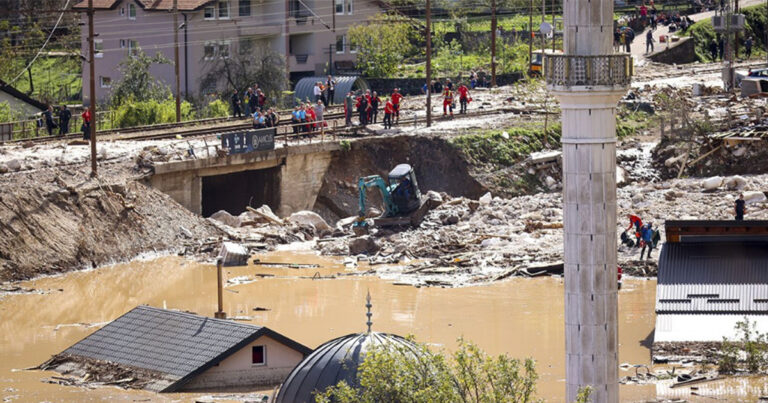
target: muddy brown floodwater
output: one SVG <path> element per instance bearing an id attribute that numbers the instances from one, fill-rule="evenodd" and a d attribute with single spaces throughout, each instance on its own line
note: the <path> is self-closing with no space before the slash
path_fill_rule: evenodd
<path id="1" fill-rule="evenodd" d="M 448 289 L 397 286 L 373 276 L 357 276 L 312 280 L 310 276 L 355 271 L 345 268 L 341 260 L 294 252 L 276 252 L 259 256 L 264 262 L 316 263 L 320 268 L 305 269 L 253 266 L 226 269 L 228 281 L 224 294 L 225 310 L 231 316 L 251 317 L 246 322 L 267 326 L 313 348 L 334 337 L 365 330 L 364 299 L 369 289 L 373 299 L 373 330 L 416 336 L 417 340 L 448 349 L 455 349 L 457 337 L 464 336 L 492 354 L 507 353 L 514 357 L 534 357 L 540 377 L 538 395 L 548 401 L 562 402 L 564 389 L 563 279 L 557 278 L 514 279 L 485 286 Z M 23 284 L 42 293 L 0 296 L 0 390 L 3 398 L 21 401 L 135 401 L 190 400 L 209 393 L 159 395 L 144 391 L 127 391 L 112 387 L 90 389 L 44 383 L 40 380 L 56 373 L 19 370 L 37 365 L 139 304 L 192 311 L 212 317 L 216 304 L 215 267 L 175 257 L 163 257 L 29 281 Z M 646 343 L 654 328 L 655 280 L 627 279 L 619 295 L 620 333 L 620 362 L 650 364 L 650 353 Z M 754 400 L 759 391 L 744 392 L 763 382 L 740 379 L 711 385 L 712 393 L 731 400 Z M 681 393 L 661 385 L 622 385 L 621 401 L 642 401 Z M 266 311 L 253 311 L 257 307 L 270 309 Z M 257 273 L 275 277 L 257 277 Z"/>

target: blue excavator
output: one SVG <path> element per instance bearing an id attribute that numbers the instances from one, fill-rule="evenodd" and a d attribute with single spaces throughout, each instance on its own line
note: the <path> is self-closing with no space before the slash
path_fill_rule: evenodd
<path id="1" fill-rule="evenodd" d="M 408 225 L 418 226 L 423 218 L 426 210 L 414 171 L 409 164 L 398 164 L 388 175 L 388 184 L 380 175 L 373 175 L 359 178 L 358 184 L 359 196 L 359 208 L 358 219 L 354 225 L 355 232 L 364 232 L 370 224 L 366 219 L 366 193 L 369 188 L 378 188 L 382 197 L 384 211 L 382 216 L 374 219 L 374 226 L 385 226 Z"/>

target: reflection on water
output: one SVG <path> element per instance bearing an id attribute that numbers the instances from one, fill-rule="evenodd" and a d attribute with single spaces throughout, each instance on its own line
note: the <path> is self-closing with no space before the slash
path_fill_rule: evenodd
<path id="1" fill-rule="evenodd" d="M 320 263 L 320 268 L 300 269 L 252 266 L 226 269 L 227 279 L 237 278 L 237 282 L 228 284 L 224 294 L 225 310 L 230 316 L 249 317 L 248 322 L 269 327 L 313 348 L 333 337 L 365 330 L 365 295 L 370 289 L 373 299 L 373 328 L 378 331 L 415 335 L 418 340 L 452 350 L 458 337 L 465 336 L 490 353 L 535 358 L 540 376 L 539 395 L 549 401 L 562 401 L 564 388 L 563 280 L 556 278 L 518 279 L 485 286 L 450 289 L 396 286 L 372 276 L 359 276 L 316 280 L 308 279 L 317 272 L 321 275 L 349 272 L 340 260 L 286 252 L 258 256 L 265 262 Z M 139 304 L 187 310 L 212 317 L 216 307 L 215 268 L 174 257 L 167 257 L 151 261 L 139 261 L 98 270 L 36 280 L 24 285 L 31 288 L 55 290 L 50 293 L 6 296 L 0 300 L 0 345 L 3 349 L 0 364 L 0 388 L 5 396 L 19 395 L 21 400 L 81 401 L 87 398 L 96 400 L 191 399 L 197 395 L 186 394 L 158 395 L 142 391 L 125 391 L 114 388 L 86 389 L 45 384 L 39 380 L 52 374 L 11 369 L 33 367 L 97 329 L 78 324 L 100 324 L 111 320 Z M 650 362 L 649 351 L 645 344 L 654 326 L 655 281 L 628 279 L 620 293 L 620 362 L 645 365 Z M 655 398 L 657 390 L 655 385 L 621 387 L 622 401 L 635 401 Z M 270 310 L 254 311 L 257 306 Z"/>

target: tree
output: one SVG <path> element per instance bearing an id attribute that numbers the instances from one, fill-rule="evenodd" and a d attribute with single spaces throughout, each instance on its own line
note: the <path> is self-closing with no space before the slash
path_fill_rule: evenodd
<path id="1" fill-rule="evenodd" d="M 351 45 L 357 47 L 357 66 L 369 77 L 388 77 L 395 73 L 399 64 L 403 62 L 404 56 L 412 52 L 412 45 L 410 40 L 414 26 L 410 22 L 404 21 L 401 17 L 384 14 L 378 14 L 371 17 L 363 24 L 354 25 L 348 29 L 348 35 Z"/>
<path id="2" fill-rule="evenodd" d="M 265 47 L 251 47 L 240 50 L 234 54 L 224 57 L 219 56 L 207 62 L 207 73 L 201 81 L 201 92 L 217 92 L 226 97 L 235 88 L 240 93 L 257 83 L 267 97 L 278 98 L 287 85 L 285 62 L 283 56 Z"/>
<path id="3" fill-rule="evenodd" d="M 423 344 L 417 344 L 412 348 L 404 346 L 378 345 L 367 352 L 364 362 L 358 368 L 358 387 L 353 387 L 343 381 L 316 395 L 316 403 L 346 403 L 359 402 L 363 403 L 386 402 L 400 403 L 443 402 L 465 402 L 469 403 L 492 402 L 511 402 L 525 403 L 534 401 L 535 383 L 538 377 L 535 371 L 533 359 L 522 361 L 503 355 L 495 357 L 489 356 L 473 343 L 460 339 L 458 350 L 447 358 L 444 352 L 434 353 Z"/>
<path id="4" fill-rule="evenodd" d="M 140 48 L 134 56 L 128 56 L 121 61 L 118 68 L 120 72 L 121 77 L 114 85 L 112 89 L 110 103 L 116 108 L 130 101 L 140 102 L 152 100 L 161 101 L 166 99 L 171 96 L 170 88 L 165 84 L 155 78 L 149 71 L 152 64 L 171 64 L 170 60 L 164 57 L 161 53 L 157 53 L 154 57 L 147 56 Z"/>

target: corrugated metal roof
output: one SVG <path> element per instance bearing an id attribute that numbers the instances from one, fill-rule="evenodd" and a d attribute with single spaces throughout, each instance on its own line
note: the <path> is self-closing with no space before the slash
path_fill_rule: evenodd
<path id="1" fill-rule="evenodd" d="M 656 304 L 656 313 L 736 313 L 741 314 L 753 312 L 764 313 L 768 310 L 768 242 L 724 242 L 720 243 L 665 243 L 660 255 Z"/>
<path id="2" fill-rule="evenodd" d="M 336 83 L 333 102 L 335 104 L 342 104 L 346 94 L 351 91 L 364 90 L 369 89 L 368 83 L 362 78 L 358 76 L 332 76 Z M 317 82 L 325 83 L 328 77 L 305 77 L 298 81 L 294 89 L 294 97 L 304 102 L 307 100 L 314 101 L 314 87 Z"/>
<path id="3" fill-rule="evenodd" d="M 410 350 L 414 348 L 411 342 L 399 336 L 385 333 L 372 332 L 366 333 L 352 334 L 334 339 L 322 345 L 295 367 L 281 387 L 275 401 L 277 403 L 309 403 L 314 402 L 314 391 L 323 391 L 330 386 L 334 386 L 343 379 L 349 385 L 353 387 L 357 384 L 357 367 L 365 360 L 365 354 L 372 346 L 386 344 L 405 347 Z"/>
<path id="4" fill-rule="evenodd" d="M 170 378 L 177 380 L 163 391 L 175 390 L 194 376 L 225 358 L 262 335 L 266 335 L 307 355 L 311 350 L 266 328 L 224 320 L 210 318 L 188 313 L 167 310 L 146 306 L 138 306 L 67 349 L 62 353 L 91 358 L 168 374 Z"/>

